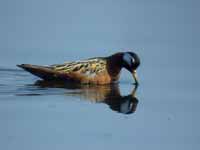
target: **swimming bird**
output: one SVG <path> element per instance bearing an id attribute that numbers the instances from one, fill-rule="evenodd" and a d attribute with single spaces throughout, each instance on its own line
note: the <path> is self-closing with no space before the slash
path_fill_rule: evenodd
<path id="1" fill-rule="evenodd" d="M 137 54 L 133 52 L 119 52 L 107 57 L 97 57 L 79 61 L 66 62 L 62 64 L 58 64 L 47 66 L 43 66 L 27 64 L 16 65 L 19 67 L 41 78 L 41 79 L 50 81 L 51 80 L 60 80 L 66 82 L 74 82 L 84 84 L 105 84 L 116 83 L 118 80 L 120 76 L 121 69 L 124 68 L 126 69 L 132 74 L 135 81 L 135 84 L 138 84 L 137 73 L 136 75 L 136 70 L 140 64 L 140 60 Z"/>

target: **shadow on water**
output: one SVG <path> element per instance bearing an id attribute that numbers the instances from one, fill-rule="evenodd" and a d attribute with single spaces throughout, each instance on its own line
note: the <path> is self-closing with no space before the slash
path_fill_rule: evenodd
<path id="1" fill-rule="evenodd" d="M 97 103 L 104 103 L 106 104 L 114 111 L 125 114 L 130 114 L 135 112 L 138 102 L 136 95 L 137 86 L 135 86 L 130 94 L 125 96 L 121 95 L 118 84 L 106 85 L 90 85 L 70 84 L 64 84 L 60 82 L 38 80 L 35 84 L 35 85 L 40 87 L 41 88 L 63 88 L 68 90 L 64 93 L 64 94 L 68 96 L 73 96 L 82 98 L 82 99 Z"/>

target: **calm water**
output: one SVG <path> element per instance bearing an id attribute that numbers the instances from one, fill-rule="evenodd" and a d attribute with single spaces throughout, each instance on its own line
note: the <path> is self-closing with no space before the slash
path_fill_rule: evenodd
<path id="1" fill-rule="evenodd" d="M 49 82 L 38 81 L 37 78 L 22 70 L 17 69 L 0 68 L 0 126 L 1 136 L 0 134 L 1 145 L 6 149 L 12 149 L 16 147 L 20 149 L 66 149 L 86 147 L 86 149 L 119 149 L 132 147 L 142 149 L 150 148 L 151 149 L 183 149 L 198 148 L 200 135 L 199 126 L 200 125 L 199 118 L 200 110 L 199 91 L 197 88 L 199 83 L 194 82 L 196 76 L 189 80 L 176 75 L 177 73 L 184 74 L 183 70 L 172 69 L 164 70 L 160 69 L 151 76 L 144 78 L 144 75 L 140 75 L 140 86 L 136 89 L 130 76 L 126 76 L 128 72 L 123 72 L 119 85 L 113 86 L 93 86 L 65 85 Z"/>
<path id="2" fill-rule="evenodd" d="M 60 0 L 55 1 L 49 0 L 19 0 L 12 3 L 8 0 L 0 2 L 0 104 L 0 150 L 31 150 L 80 149 L 93 150 L 112 149 L 119 150 L 123 149 L 152 150 L 200 150 L 200 144 L 200 108 L 200 72 L 199 68 L 200 62 L 199 58 L 200 54 L 200 37 L 199 2 L 194 0 L 187 1 L 183 0 L 163 1 L 159 0 L 145 1 L 128 0 L 120 1 L 104 0 L 100 1 Z M 141 65 L 138 70 L 140 84 L 138 88 L 134 88 L 132 76 L 126 70 L 122 71 L 119 85 L 113 86 L 95 86 L 63 85 L 56 83 L 43 82 L 30 74 L 16 67 L 16 64 L 27 63 L 44 65 L 62 63 L 62 62 L 98 56 L 106 56 L 119 51 L 127 51 L 134 50 L 141 57 Z"/>

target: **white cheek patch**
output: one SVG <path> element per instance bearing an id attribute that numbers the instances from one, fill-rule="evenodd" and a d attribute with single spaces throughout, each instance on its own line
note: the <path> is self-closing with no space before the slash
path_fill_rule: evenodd
<path id="1" fill-rule="evenodd" d="M 126 53 L 123 55 L 123 60 L 128 64 L 131 66 L 133 60 L 134 63 L 134 58 L 132 61 L 132 56 L 130 54 Z"/>
<path id="2" fill-rule="evenodd" d="M 135 63 L 135 59 L 133 57 L 132 59 L 132 63 Z"/>
<path id="3" fill-rule="evenodd" d="M 123 113 L 128 113 L 130 110 L 130 102 L 129 104 L 130 101 L 129 100 L 125 102 L 120 105 L 120 111 Z"/>

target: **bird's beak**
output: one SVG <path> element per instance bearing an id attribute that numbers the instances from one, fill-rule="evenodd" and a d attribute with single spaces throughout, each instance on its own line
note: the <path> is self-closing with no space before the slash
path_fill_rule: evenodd
<path id="1" fill-rule="evenodd" d="M 135 84 L 138 85 L 139 84 L 137 75 L 136 70 L 133 70 L 132 74 L 135 81 Z"/>

